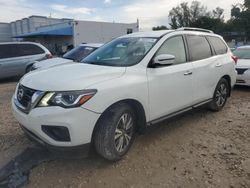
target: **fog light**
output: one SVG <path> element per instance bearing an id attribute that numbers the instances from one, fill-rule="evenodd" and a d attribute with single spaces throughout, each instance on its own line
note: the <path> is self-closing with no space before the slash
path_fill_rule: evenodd
<path id="1" fill-rule="evenodd" d="M 67 127 L 59 126 L 54 126 L 42 125 L 42 131 L 50 137 L 56 141 L 64 142 L 68 142 L 71 141 L 69 131 Z"/>

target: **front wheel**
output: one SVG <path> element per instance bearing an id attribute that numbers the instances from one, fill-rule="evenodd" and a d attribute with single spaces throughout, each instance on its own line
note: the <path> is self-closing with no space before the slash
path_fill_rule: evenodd
<path id="1" fill-rule="evenodd" d="M 219 111 L 223 108 L 226 103 L 227 99 L 229 95 L 229 85 L 226 79 L 222 78 L 217 85 L 213 96 L 213 100 L 211 101 L 209 105 L 209 109 L 213 110 L 214 111 Z"/>
<path id="2" fill-rule="evenodd" d="M 134 111 L 129 105 L 125 104 L 118 104 L 113 107 L 105 112 L 103 116 L 98 123 L 94 135 L 94 142 L 96 151 L 102 156 L 107 159 L 112 161 L 116 161 L 121 159 L 125 155 L 129 149 L 134 139 L 135 133 L 135 128 L 136 124 Z"/>

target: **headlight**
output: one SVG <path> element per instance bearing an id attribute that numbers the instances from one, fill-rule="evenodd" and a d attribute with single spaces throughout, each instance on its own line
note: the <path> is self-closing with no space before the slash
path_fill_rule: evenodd
<path id="1" fill-rule="evenodd" d="M 47 92 L 41 100 L 38 105 L 38 107 L 58 106 L 65 108 L 69 108 L 78 107 L 82 105 L 88 101 L 88 100 L 94 96 L 97 91 L 98 90 L 94 90 L 90 89 L 92 90 L 74 91 L 56 92 Z"/>

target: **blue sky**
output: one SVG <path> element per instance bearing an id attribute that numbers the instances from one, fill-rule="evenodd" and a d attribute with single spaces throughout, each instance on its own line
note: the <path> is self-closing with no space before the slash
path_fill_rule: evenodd
<path id="1" fill-rule="evenodd" d="M 124 22 L 128 23 L 135 22 L 138 18 L 140 22 L 140 30 L 148 30 L 157 25 L 167 25 L 168 21 L 168 12 L 173 7 L 184 1 L 190 2 L 193 0 L 7 0 L 0 0 L 1 9 L 0 14 L 0 22 L 8 22 L 34 15 L 50 16 L 60 18 L 70 18 L 82 20 L 107 21 Z M 219 6 L 225 9 L 225 17 L 229 19 L 231 5 L 236 3 L 243 2 L 243 0 L 200 0 L 210 11 L 218 6 Z"/>

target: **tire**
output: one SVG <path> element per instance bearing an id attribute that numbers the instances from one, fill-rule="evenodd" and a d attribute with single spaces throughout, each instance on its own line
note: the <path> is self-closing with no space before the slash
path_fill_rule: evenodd
<path id="1" fill-rule="evenodd" d="M 214 92 L 213 98 L 211 102 L 210 102 L 208 106 L 210 110 L 215 111 L 220 111 L 225 105 L 227 101 L 227 99 L 229 95 L 229 84 L 227 80 L 223 78 L 218 82 L 218 83 Z"/>
<path id="2" fill-rule="evenodd" d="M 111 161 L 117 161 L 121 159 L 128 151 L 132 144 L 135 136 L 136 124 L 136 118 L 135 114 L 133 110 L 130 106 L 126 104 L 121 103 L 112 107 L 106 111 L 98 122 L 94 134 L 94 142 L 95 148 L 98 154 L 107 159 Z"/>

